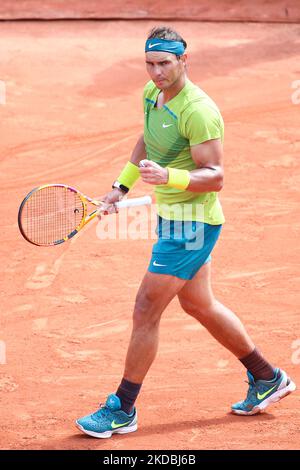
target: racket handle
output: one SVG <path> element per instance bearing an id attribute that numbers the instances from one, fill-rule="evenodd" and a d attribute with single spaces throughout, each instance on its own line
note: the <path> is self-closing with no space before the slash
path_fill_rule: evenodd
<path id="1" fill-rule="evenodd" d="M 145 205 L 151 205 L 152 201 L 152 200 L 151 196 L 147 195 L 149 196 L 145 196 L 137 198 L 126 199 L 116 203 L 116 205 L 118 208 L 122 208 L 138 206 Z"/>

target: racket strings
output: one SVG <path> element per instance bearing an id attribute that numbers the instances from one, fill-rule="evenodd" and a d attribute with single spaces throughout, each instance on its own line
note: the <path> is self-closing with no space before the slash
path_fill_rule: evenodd
<path id="1" fill-rule="evenodd" d="M 43 188 L 34 192 L 27 200 L 23 209 L 22 216 L 22 226 L 26 236 L 34 243 L 41 245 L 50 245 L 61 241 L 77 228 L 80 224 L 85 214 L 84 205 L 78 194 L 74 191 L 65 187 L 55 186 Z"/>

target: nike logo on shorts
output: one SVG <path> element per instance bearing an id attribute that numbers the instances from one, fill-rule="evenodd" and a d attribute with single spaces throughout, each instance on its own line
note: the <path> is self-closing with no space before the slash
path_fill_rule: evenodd
<path id="1" fill-rule="evenodd" d="M 163 267 L 168 266 L 164 264 L 160 264 L 156 262 L 156 259 L 153 263 L 154 266 Z"/>

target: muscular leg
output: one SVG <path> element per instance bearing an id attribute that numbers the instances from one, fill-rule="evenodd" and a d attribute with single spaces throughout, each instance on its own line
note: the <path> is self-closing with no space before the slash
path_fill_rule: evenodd
<path id="1" fill-rule="evenodd" d="M 255 346 L 238 317 L 229 309 L 214 298 L 211 286 L 211 263 L 205 263 L 201 268 L 193 279 L 186 282 L 178 294 L 178 297 L 182 307 L 187 313 L 197 319 L 211 334 L 214 338 L 238 358 L 246 356 L 254 350 Z"/>
<path id="2" fill-rule="evenodd" d="M 133 327 L 125 364 L 124 378 L 129 381 L 137 384 L 141 384 L 149 369 L 157 353 L 159 334 L 159 326 L 161 315 L 166 307 L 187 281 L 170 275 L 158 274 L 147 272 L 142 282 L 137 294 L 133 316 Z"/>

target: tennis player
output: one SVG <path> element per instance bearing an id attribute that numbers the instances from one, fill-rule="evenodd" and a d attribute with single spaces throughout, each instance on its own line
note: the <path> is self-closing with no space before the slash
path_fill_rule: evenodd
<path id="1" fill-rule="evenodd" d="M 105 403 L 94 413 L 75 421 L 80 430 L 89 435 L 100 438 L 110 437 L 114 433 L 128 433 L 137 430 L 137 411 L 134 405 L 145 377 L 156 355 L 159 338 L 159 326 L 162 313 L 176 295 L 184 311 L 200 322 L 216 340 L 232 353 L 247 369 L 249 388 L 246 398 L 232 405 L 232 412 L 241 415 L 255 415 L 295 390 L 296 386 L 283 370 L 273 367 L 260 353 L 237 316 L 214 297 L 211 286 L 211 254 L 220 234 L 224 218 L 218 195 L 223 185 L 223 149 L 224 125 L 219 109 L 211 98 L 187 78 L 187 67 L 186 42 L 176 31 L 167 27 L 158 27 L 150 32 L 145 45 L 146 67 L 151 80 L 144 87 L 144 132 L 138 140 L 130 159 L 113 185 L 113 189 L 103 199 L 110 207 L 131 189 L 140 176 L 145 183 L 154 185 L 158 210 L 157 241 L 154 245 L 149 266 L 137 294 L 133 315 L 133 328 L 126 359 L 123 377 L 115 393 L 110 394 Z"/>

